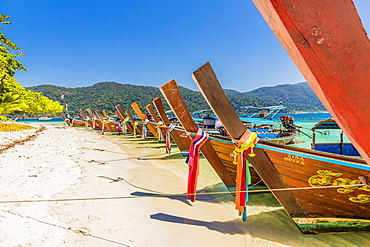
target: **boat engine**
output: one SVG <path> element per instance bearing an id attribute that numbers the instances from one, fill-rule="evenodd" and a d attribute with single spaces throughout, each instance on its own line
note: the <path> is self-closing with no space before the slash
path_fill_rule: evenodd
<path id="1" fill-rule="evenodd" d="M 293 126 L 294 118 L 292 116 L 284 115 L 285 116 L 281 116 L 280 119 L 284 128 L 291 129 Z"/>

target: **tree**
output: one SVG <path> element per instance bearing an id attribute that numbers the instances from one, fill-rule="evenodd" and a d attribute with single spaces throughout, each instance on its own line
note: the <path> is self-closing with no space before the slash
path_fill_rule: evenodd
<path id="1" fill-rule="evenodd" d="M 16 70 L 26 70 L 22 63 L 15 59 L 24 55 L 24 51 L 19 48 L 2 33 L 0 32 L 0 67 L 0 84 L 8 83 L 12 83 L 14 76 Z M 0 15 L 0 23 L 7 24 L 12 23 L 6 20 L 10 17 L 4 15 Z M 1 88 L 5 85 L 0 85 L 0 92 L 5 89 Z M 0 26 L 0 30 L 4 28 Z"/>
<path id="2" fill-rule="evenodd" d="M 39 93 L 28 91 L 19 84 L 16 81 L 14 77 L 16 70 L 22 70 L 27 71 L 23 64 L 16 59 L 16 58 L 24 55 L 24 51 L 20 49 L 2 33 L 0 31 L 0 114 L 3 114 L 17 112 L 23 112 L 31 114 L 44 113 L 48 113 L 55 114 L 62 111 L 63 109 L 59 102 L 53 101 Z M 0 14 L 0 23 L 5 24 L 11 24 L 8 20 L 8 16 Z M 4 29 L 0 26 L 0 30 Z"/>

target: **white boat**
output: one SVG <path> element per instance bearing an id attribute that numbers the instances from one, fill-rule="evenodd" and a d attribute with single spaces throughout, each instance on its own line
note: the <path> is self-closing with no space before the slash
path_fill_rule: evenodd
<path id="1" fill-rule="evenodd" d="M 43 121 L 52 120 L 52 118 L 50 117 L 39 117 L 38 119 L 39 121 Z"/>

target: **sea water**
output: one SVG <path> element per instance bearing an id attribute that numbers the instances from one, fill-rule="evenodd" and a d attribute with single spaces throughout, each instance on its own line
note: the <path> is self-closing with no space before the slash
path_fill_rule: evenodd
<path id="1" fill-rule="evenodd" d="M 296 144 L 292 144 L 295 146 L 305 148 L 311 148 L 312 140 L 312 135 L 313 133 L 311 129 L 319 122 L 328 119 L 332 118 L 329 113 L 290 113 L 286 114 L 277 114 L 274 119 L 279 119 L 283 115 L 288 115 L 294 117 L 294 124 L 301 127 L 296 138 L 295 137 Z M 320 130 L 316 131 L 316 138 L 315 143 L 336 143 L 340 142 L 340 136 L 341 130 L 330 129 L 328 130 Z M 344 136 L 344 143 L 350 143 L 347 137 Z"/>
<path id="2" fill-rule="evenodd" d="M 53 125 L 60 126 L 64 125 L 64 121 L 63 118 L 53 118 L 50 120 L 39 120 L 36 118 L 27 118 L 21 119 L 23 118 L 19 118 L 18 117 L 17 122 L 22 123 L 40 124 Z"/>
<path id="3" fill-rule="evenodd" d="M 280 117 L 284 115 L 288 115 L 294 117 L 294 125 L 301 126 L 300 131 L 295 139 L 298 143 L 292 145 L 310 149 L 312 141 L 312 132 L 311 128 L 320 121 L 332 118 L 329 113 L 279 113 L 274 116 L 273 120 L 280 123 Z M 329 130 L 327 131 L 323 131 L 317 132 L 316 137 L 317 142 L 324 142 L 328 143 L 333 142 L 339 142 L 339 136 L 340 130 Z M 50 120 L 39 120 L 36 118 L 25 118 L 23 119 L 19 118 L 16 122 L 33 123 L 52 125 L 61 126 L 65 124 L 62 118 L 54 118 Z M 346 142 L 349 142 L 348 139 L 344 138 Z"/>

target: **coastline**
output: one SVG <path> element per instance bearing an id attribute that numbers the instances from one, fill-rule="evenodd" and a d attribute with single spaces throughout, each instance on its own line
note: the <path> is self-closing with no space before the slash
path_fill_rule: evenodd
<path id="1" fill-rule="evenodd" d="M 5 190 L 1 191 L 2 200 L 50 199 L 63 198 L 105 198 L 115 196 L 131 197 L 136 196 L 141 198 L 90 200 L 85 201 L 2 203 L 0 214 L 0 242 L 6 246 L 177 246 L 366 246 L 370 244 L 370 233 L 350 233 L 338 235 L 302 235 L 271 194 L 251 194 L 248 206 L 248 222 L 243 222 L 237 214 L 231 196 L 198 196 L 196 201 L 192 203 L 182 196 L 150 197 L 154 194 L 178 194 L 186 191 L 187 177 L 187 166 L 175 146 L 171 155 L 164 154 L 164 144 L 152 139 L 135 139 L 131 136 L 104 134 L 77 128 L 46 126 L 46 130 L 42 131 L 34 138 L 21 145 L 16 145 L 1 154 L 1 178 L 0 183 Z M 202 159 L 198 190 L 209 192 L 224 190 L 224 186 L 212 170 L 206 160 Z"/>

